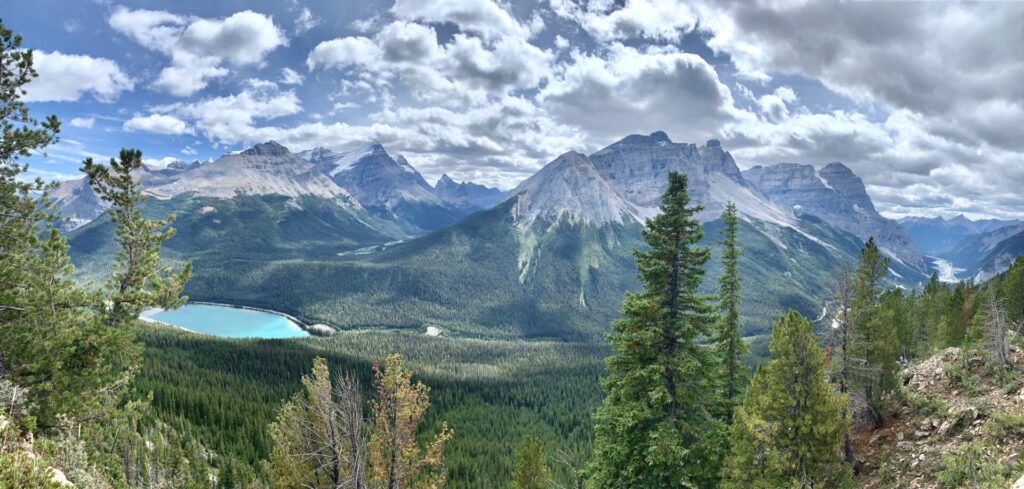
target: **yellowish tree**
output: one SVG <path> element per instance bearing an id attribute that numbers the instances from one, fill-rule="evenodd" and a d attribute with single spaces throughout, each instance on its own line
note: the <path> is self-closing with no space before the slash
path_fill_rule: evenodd
<path id="1" fill-rule="evenodd" d="M 376 488 L 399 489 L 412 488 L 435 489 L 443 487 L 447 476 L 444 460 L 444 446 L 453 437 L 453 432 L 444 422 L 440 432 L 434 440 L 422 446 L 417 439 L 417 432 L 426 410 L 429 406 L 429 388 L 420 382 L 412 383 L 412 373 L 403 368 L 401 355 L 388 356 L 383 371 L 378 365 L 374 365 L 374 383 L 376 398 L 370 402 L 373 428 L 368 447 L 370 474 L 370 486 Z"/>

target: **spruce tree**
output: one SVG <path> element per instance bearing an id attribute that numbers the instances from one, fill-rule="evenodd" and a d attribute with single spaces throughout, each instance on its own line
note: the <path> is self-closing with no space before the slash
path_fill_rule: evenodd
<path id="1" fill-rule="evenodd" d="M 875 428 L 882 426 L 885 412 L 883 404 L 884 395 L 897 387 L 896 373 L 898 369 L 898 341 L 892 324 L 879 314 L 879 298 L 882 288 L 882 281 L 889 268 L 889 259 L 882 256 L 879 248 L 871 237 L 862 248 L 858 266 L 855 273 L 851 316 L 855 326 L 852 330 L 851 354 L 859 361 L 859 368 L 855 369 L 855 382 L 863 388 L 863 395 Z"/>
<path id="2" fill-rule="evenodd" d="M 595 449 L 589 468 L 589 486 L 596 488 L 642 487 L 646 489 L 716 486 L 724 443 L 724 424 L 713 415 L 721 402 L 717 389 L 719 370 L 711 349 L 698 343 L 698 338 L 710 336 L 713 320 L 708 300 L 697 291 L 703 277 L 703 267 L 709 256 L 709 249 L 697 246 L 704 233 L 694 215 L 702 209 L 689 203 L 686 175 L 672 172 L 660 206 L 660 214 L 647 220 L 643 236 L 650 249 L 634 252 L 643 288 L 640 292 L 626 294 L 620 320 L 613 323 L 610 338 L 613 352 L 607 361 L 608 373 L 602 384 L 608 394 L 596 415 Z"/>
<path id="3" fill-rule="evenodd" d="M 512 482 L 512 489 L 548 489 L 551 484 L 551 476 L 543 444 L 539 438 L 531 437 L 525 437 L 516 451 Z"/>
<path id="4" fill-rule="evenodd" d="M 731 417 L 731 412 L 746 382 L 742 367 L 742 361 L 747 349 L 740 333 L 740 316 L 739 312 L 741 281 L 738 268 L 739 259 L 745 251 L 738 246 L 738 220 L 735 203 L 728 202 L 722 216 L 723 226 L 719 243 L 721 247 L 723 272 L 719 278 L 718 307 L 720 316 L 714 338 L 715 348 L 719 355 L 723 370 L 723 394 L 728 412 L 726 418 Z"/>
<path id="5" fill-rule="evenodd" d="M 732 450 L 724 466 L 722 487 L 742 489 L 807 488 L 843 488 L 852 486 L 852 473 L 849 465 L 844 462 L 841 452 L 844 436 L 849 430 L 849 420 L 842 414 L 846 401 L 844 397 L 834 392 L 826 381 L 826 359 L 813 332 L 811 322 L 792 310 L 773 325 L 771 345 L 772 360 L 756 373 L 743 403 L 736 411 L 731 431 Z"/>

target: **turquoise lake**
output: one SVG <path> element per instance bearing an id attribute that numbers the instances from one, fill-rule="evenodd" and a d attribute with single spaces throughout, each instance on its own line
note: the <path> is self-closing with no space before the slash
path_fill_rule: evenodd
<path id="1" fill-rule="evenodd" d="M 201 304 L 188 304 L 178 309 L 170 311 L 156 309 L 145 311 L 140 317 L 145 320 L 152 320 L 180 327 L 194 332 L 229 338 L 268 338 L 272 339 L 304 337 L 309 335 L 289 318 L 276 314 L 233 307 Z"/>

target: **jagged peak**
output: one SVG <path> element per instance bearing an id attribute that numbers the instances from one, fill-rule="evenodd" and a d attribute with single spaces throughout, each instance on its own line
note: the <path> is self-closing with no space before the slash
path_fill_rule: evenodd
<path id="1" fill-rule="evenodd" d="M 453 179 L 452 180 L 446 172 L 439 178 L 435 186 L 436 187 L 444 185 L 458 185 Z"/>
<path id="2" fill-rule="evenodd" d="M 246 155 L 275 156 L 286 155 L 290 153 L 287 148 L 274 140 L 271 140 L 266 142 L 257 144 L 250 148 L 242 151 L 241 154 Z"/>

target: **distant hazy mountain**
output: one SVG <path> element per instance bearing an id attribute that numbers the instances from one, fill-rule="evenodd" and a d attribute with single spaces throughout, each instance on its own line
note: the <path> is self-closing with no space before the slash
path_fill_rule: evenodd
<path id="1" fill-rule="evenodd" d="M 441 200 L 458 209 L 473 211 L 490 208 L 498 202 L 506 194 L 501 190 L 470 182 L 464 181 L 457 183 L 444 173 L 434 186 L 434 192 Z"/>
<path id="2" fill-rule="evenodd" d="M 1007 270 L 1009 266 L 1017 256 L 1024 255 L 1024 223 L 1018 223 L 979 234 L 964 237 L 941 256 L 957 266 L 966 270 L 957 277 L 968 279 L 973 279 L 977 282 L 983 281 Z"/>
<path id="3" fill-rule="evenodd" d="M 103 201 L 96 195 L 84 177 L 62 182 L 50 193 L 50 197 L 54 200 L 60 214 L 68 219 L 61 228 L 66 231 L 70 231 L 86 224 L 100 216 L 109 208 L 109 204 Z M 199 167 L 201 162 L 195 161 L 190 163 L 176 161 L 171 163 L 165 168 L 161 168 L 145 165 L 137 172 L 137 176 L 144 186 L 164 184 L 188 171 Z"/>
<path id="4" fill-rule="evenodd" d="M 818 170 L 810 165 L 784 163 L 768 166 L 756 166 L 743 172 L 743 176 L 772 200 L 797 212 L 811 214 L 842 230 L 849 232 L 863 240 L 873 236 L 884 253 L 900 261 L 910 268 L 922 273 L 928 271 L 923 255 L 908 232 L 895 221 L 881 216 L 876 210 L 860 178 L 842 163 L 833 162 Z"/>
<path id="5" fill-rule="evenodd" d="M 964 238 L 989 232 L 1002 227 L 1013 225 L 1020 221 L 1013 221 L 992 219 L 972 221 L 961 214 L 948 220 L 940 216 L 932 218 L 920 217 L 908 217 L 899 220 L 900 224 L 907 230 L 921 249 L 926 253 L 939 256 L 949 251 Z"/>

